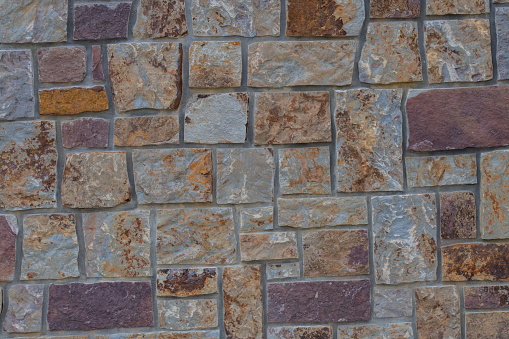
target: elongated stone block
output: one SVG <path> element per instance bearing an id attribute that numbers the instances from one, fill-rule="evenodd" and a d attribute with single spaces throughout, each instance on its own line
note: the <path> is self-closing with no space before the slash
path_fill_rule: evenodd
<path id="1" fill-rule="evenodd" d="M 129 333 L 114 333 L 116 334 L 100 335 L 95 335 L 94 339 L 157 339 L 157 333 L 135 333 L 137 334 Z M 64 338 L 67 339 L 88 339 L 88 336 L 82 338 L 70 337 Z M 58 338 L 51 338 L 54 339 L 60 339 Z"/>
<path id="2" fill-rule="evenodd" d="M 242 261 L 270 260 L 293 259 L 298 259 L 297 240 L 296 234 L 293 232 L 266 232 L 264 233 L 256 233 L 240 234 L 239 241 Z"/>
<path id="3" fill-rule="evenodd" d="M 41 115 L 74 115 L 86 112 L 99 112 L 108 110 L 109 104 L 106 92 L 104 86 L 95 86 L 91 88 L 84 88 L 78 87 L 58 89 L 40 90 L 39 93 L 39 111 Z"/>
<path id="4" fill-rule="evenodd" d="M 411 317 L 413 312 L 412 297 L 412 290 L 409 288 L 396 288 L 384 289 L 376 287 L 374 290 L 373 300 L 374 306 L 373 308 L 375 317 L 380 318 L 410 317 Z"/>
<path id="5" fill-rule="evenodd" d="M 184 269 L 157 269 L 157 296 L 163 296 L 184 297 L 217 293 L 218 292 L 217 281 L 217 268 L 186 268 Z"/>
<path id="6" fill-rule="evenodd" d="M 43 48 L 38 50 L 38 58 L 39 82 L 59 83 L 64 82 L 81 82 L 85 78 L 86 72 L 86 51 L 84 47 L 78 46 L 80 47 L 63 47 Z"/>
<path id="7" fill-rule="evenodd" d="M 159 339 L 219 339 L 220 335 L 218 330 L 211 330 L 209 331 L 203 331 L 181 332 L 159 332 L 157 335 Z"/>
<path id="8" fill-rule="evenodd" d="M 74 25 L 73 40 L 99 40 L 108 39 L 127 38 L 128 34 L 128 29 L 129 17 L 131 9 L 131 3 L 123 2 L 124 3 L 112 4 L 79 4 L 74 7 Z"/>
<path id="9" fill-rule="evenodd" d="M 370 0 L 370 18 L 415 18 L 419 17 L 420 11 L 420 0 Z"/>
<path id="10" fill-rule="evenodd" d="M 178 330 L 201 329 L 218 327 L 218 319 L 217 300 L 190 300 L 158 299 L 159 327 L 172 330 Z"/>
<path id="11" fill-rule="evenodd" d="M 426 15 L 442 15 L 455 14 L 459 15 L 464 14 L 481 14 L 489 12 L 489 0 L 426 0 Z"/>
<path id="12" fill-rule="evenodd" d="M 94 81 L 104 81 L 105 78 L 102 64 L 103 62 L 103 57 L 100 45 L 93 45 L 92 48 L 92 77 Z"/>
<path id="13" fill-rule="evenodd" d="M 457 239 L 474 239 L 476 236 L 476 206 L 475 197 L 472 192 L 452 192 L 448 193 L 440 193 L 440 214 L 441 236 L 442 239 L 452 240 Z"/>
<path id="14" fill-rule="evenodd" d="M 0 282 L 11 281 L 14 279 L 14 275 L 16 259 L 16 244 L 18 232 L 17 219 L 15 215 L 0 215 Z M 3 299 L 0 296 L 0 305 Z"/>
<path id="15" fill-rule="evenodd" d="M 463 288 L 464 302 L 465 308 L 470 309 L 486 309 L 509 308 L 509 286 L 505 285 L 501 285 L 497 286 L 466 286 Z"/>
<path id="16" fill-rule="evenodd" d="M 179 140 L 179 122 L 177 116 L 139 116 L 141 117 L 118 118 L 114 120 L 114 146 L 131 146 L 133 147 L 151 145 L 172 144 L 178 144 Z"/>
<path id="17" fill-rule="evenodd" d="M 240 212 L 240 228 L 241 232 L 258 232 L 273 229 L 273 206 L 266 206 L 268 207 L 263 207 L 243 208 Z"/>
<path id="18" fill-rule="evenodd" d="M 0 101 L 2 104 L 0 107 L 0 120 L 14 120 L 19 118 L 30 117 L 34 117 L 34 100 L 33 91 L 34 83 L 32 67 L 32 56 L 30 50 L 19 50 L 17 51 L 0 51 L 0 77 L 2 80 L 0 83 Z M 0 22 L 2 21 L 0 16 Z"/>
<path id="19" fill-rule="evenodd" d="M 402 339 L 413 339 L 414 337 L 412 325 L 411 323 L 390 323 L 386 324 L 377 324 L 357 325 L 353 325 L 345 327 L 338 327 L 338 338 L 347 339 L 359 339 L 357 338 L 368 339 L 374 338 L 381 339 L 391 339 L 395 338 Z"/>
<path id="20" fill-rule="evenodd" d="M 484 312 L 480 313 L 466 313 L 466 334 L 467 338 L 504 338 L 507 334 L 507 325 L 509 322 L 509 312 Z"/>
<path id="21" fill-rule="evenodd" d="M 267 279 L 271 280 L 272 279 L 296 278 L 300 277 L 300 265 L 297 261 L 297 263 L 282 263 L 267 265 L 266 268 Z"/>
<path id="22" fill-rule="evenodd" d="M 332 334 L 333 332 L 331 326 L 307 326 L 295 327 L 285 326 L 283 327 L 272 327 L 268 329 L 267 339 L 302 339 L 306 338 L 327 339 L 332 339 Z"/>
<path id="23" fill-rule="evenodd" d="M 81 118 L 70 121 L 64 121 L 61 126 L 62 142 L 64 148 L 85 147 L 100 147 L 104 148 L 108 146 L 109 124 L 109 120 L 94 118 Z"/>
<path id="24" fill-rule="evenodd" d="M 42 329 L 42 322 L 43 300 L 44 285 L 12 285 L 9 289 L 8 295 L 9 301 L 9 306 L 6 312 L 3 327 L 4 331 L 11 333 L 23 333 L 40 332 Z"/>
<path id="25" fill-rule="evenodd" d="M 187 28 L 185 10 L 185 0 L 142 0 L 137 10 L 137 16 L 136 23 L 133 29 L 133 34 L 135 38 L 178 38 L 186 35 L 188 30 Z"/>
<path id="26" fill-rule="evenodd" d="M 507 29 L 509 26 L 509 9 L 502 7 L 495 7 L 495 16 L 497 40 L 497 55 L 498 75 L 498 79 L 505 80 L 509 79 L 509 59 L 508 55 L 509 51 L 509 36 L 507 33 Z"/>

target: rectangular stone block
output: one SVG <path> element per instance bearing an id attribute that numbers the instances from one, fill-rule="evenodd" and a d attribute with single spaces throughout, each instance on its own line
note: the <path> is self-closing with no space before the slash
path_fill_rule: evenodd
<path id="1" fill-rule="evenodd" d="M 185 0 L 167 1 L 169 0 L 141 0 L 136 12 L 137 16 L 136 23 L 133 29 L 133 36 L 140 39 L 149 38 L 178 38 L 187 35 L 188 30 L 187 28 L 185 10 Z"/>
<path id="2" fill-rule="evenodd" d="M 338 338 L 345 339 L 375 338 L 380 339 L 392 339 L 396 338 L 401 339 L 413 339 L 414 337 L 412 325 L 411 323 L 389 323 L 385 324 L 377 324 L 357 325 L 353 325 L 345 327 L 338 327 Z"/>
<path id="3" fill-rule="evenodd" d="M 244 208 L 240 210 L 240 229 L 242 233 L 251 232 L 259 232 L 273 229 L 273 206 L 268 206 L 266 207 L 260 207 Z"/>
<path id="4" fill-rule="evenodd" d="M 130 333 L 114 333 L 116 334 L 100 335 L 95 335 L 94 339 L 157 339 L 157 333 L 134 333 L 136 334 Z M 88 339 L 88 335 L 87 337 L 80 338 L 68 337 L 68 339 Z"/>
<path id="5" fill-rule="evenodd" d="M 426 15 L 443 15 L 454 14 L 459 15 L 464 14 L 479 14 L 488 13 L 490 7 L 489 0 L 426 0 Z"/>
<path id="6" fill-rule="evenodd" d="M 218 292 L 217 281 L 217 268 L 183 268 L 181 269 L 157 269 L 157 296 L 187 297 L 191 296 L 211 294 Z"/>
<path id="7" fill-rule="evenodd" d="M 141 116 L 139 117 L 116 118 L 114 122 L 114 145 L 124 147 L 134 147 L 151 145 L 174 144 L 179 144 L 179 122 L 177 116 Z"/>
<path id="8" fill-rule="evenodd" d="M 84 80 L 87 71 L 86 66 L 86 49 L 80 45 L 75 47 L 64 47 L 42 48 L 37 50 L 38 58 L 39 82 L 51 83 L 80 82 Z"/>
<path id="9" fill-rule="evenodd" d="M 0 282 L 13 281 L 14 277 L 16 258 L 16 246 L 18 232 L 17 219 L 15 215 L 0 215 Z M 0 304 L 2 304 L 2 299 L 0 296 Z"/>
<path id="10" fill-rule="evenodd" d="M 64 148 L 86 147 L 94 148 L 92 147 L 105 148 L 108 146 L 109 132 L 109 120 L 94 118 L 80 118 L 70 121 L 62 121 L 61 125 L 62 143 Z"/>
<path id="11" fill-rule="evenodd" d="M 509 312 L 484 312 L 480 313 L 466 313 L 466 334 L 467 338 L 503 338 L 507 337 L 507 325 L 509 322 Z"/>
<path id="12" fill-rule="evenodd" d="M 298 259 L 297 241 L 296 232 L 266 232 L 264 233 L 256 233 L 240 234 L 239 239 L 240 244 L 241 260 L 244 261 L 269 260 Z"/>
<path id="13" fill-rule="evenodd" d="M 280 263 L 276 264 L 266 265 L 267 280 L 276 279 L 296 278 L 300 277 L 300 265 L 297 261 L 296 263 Z"/>
<path id="14" fill-rule="evenodd" d="M 435 287 L 419 287 L 415 289 L 416 306 L 417 334 L 419 338 L 461 338 L 460 305 L 459 295 L 455 286 L 437 286 Z"/>
<path id="15" fill-rule="evenodd" d="M 92 77 L 94 81 L 103 81 L 105 80 L 103 68 L 102 64 L 103 62 L 103 57 L 101 47 L 100 45 L 93 45 L 92 48 Z"/>
<path id="16" fill-rule="evenodd" d="M 451 192 L 449 193 L 440 193 L 440 212 L 441 238 L 446 240 L 465 239 L 472 239 L 476 238 L 476 206 L 475 197 L 472 192 Z"/>
<path id="17" fill-rule="evenodd" d="M 34 99 L 33 94 L 34 88 L 34 83 L 32 65 L 32 56 L 30 50 L 18 50 L 16 51 L 0 51 L 0 77 L 2 80 L 0 83 L 0 101 L 2 104 L 0 107 L 0 120 L 14 120 L 26 117 L 34 117 Z M 2 14 L 1 9 L 2 4 L 0 4 L 0 22 L 4 23 L 1 17 Z M 0 37 L 1 31 L 4 26 L 0 25 Z"/>
<path id="18" fill-rule="evenodd" d="M 502 7 L 495 7 L 495 16 L 497 43 L 496 51 L 498 70 L 498 79 L 505 80 L 509 79 L 509 36 L 507 32 L 509 25 L 509 9 Z"/>
<path id="19" fill-rule="evenodd" d="M 370 18 L 415 18 L 419 17 L 420 11 L 420 0 L 370 0 Z"/>
<path id="20" fill-rule="evenodd" d="M 158 332 L 158 339 L 219 339 L 220 335 L 218 330 L 211 330 L 209 331 L 203 331 L 181 332 Z"/>
<path id="21" fill-rule="evenodd" d="M 70 88 L 39 90 L 39 111 L 41 115 L 74 115 L 86 112 L 101 112 L 109 109 L 109 103 L 104 86 L 95 86 L 91 88 L 76 87 Z"/>
<path id="22" fill-rule="evenodd" d="M 411 317 L 413 313 L 412 294 L 412 289 L 408 288 L 385 288 L 375 287 L 374 291 L 373 300 L 374 305 L 373 309 L 375 318 L 381 318 Z"/>
<path id="23" fill-rule="evenodd" d="M 131 8 L 131 3 L 124 2 L 116 4 L 79 4 L 74 7 L 74 25 L 73 40 L 95 40 L 128 38 L 128 27 Z"/>
<path id="24" fill-rule="evenodd" d="M 218 319 L 217 300 L 186 300 L 164 299 L 159 299 L 158 302 L 159 326 L 166 329 L 175 330 L 204 329 L 217 327 L 218 323 Z"/>
<path id="25" fill-rule="evenodd" d="M 326 339 L 332 339 L 332 335 L 333 331 L 331 326 L 309 326 L 295 327 L 285 326 L 283 327 L 272 327 L 268 329 L 267 339 L 303 339 L 307 338 Z"/>
<path id="26" fill-rule="evenodd" d="M 467 286 L 463 287 L 464 303 L 466 309 L 488 309 L 509 308 L 509 285 L 500 285 L 498 286 Z"/>
<path id="27" fill-rule="evenodd" d="M 42 321 L 43 301 L 44 285 L 12 285 L 9 289 L 8 294 L 9 302 L 9 306 L 6 312 L 3 327 L 4 331 L 11 333 L 25 333 L 40 332 L 42 329 Z"/>

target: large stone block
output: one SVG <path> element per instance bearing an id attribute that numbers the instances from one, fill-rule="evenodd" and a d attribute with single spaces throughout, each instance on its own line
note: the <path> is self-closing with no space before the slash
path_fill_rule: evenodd
<path id="1" fill-rule="evenodd" d="M 185 11 L 185 0 L 141 0 L 137 12 L 137 16 L 136 23 L 133 29 L 133 34 L 134 38 L 178 38 L 186 35 L 188 31 L 187 27 Z"/>
<path id="2" fill-rule="evenodd" d="M 466 309 L 486 309 L 509 308 L 509 285 L 499 285 L 497 286 L 467 286 L 463 287 L 464 303 Z"/>
<path id="3" fill-rule="evenodd" d="M 38 58 L 39 82 L 59 83 L 64 82 L 81 82 L 85 78 L 86 72 L 86 52 L 85 48 L 81 46 L 75 47 L 63 47 L 43 48 L 38 50 Z"/>
<path id="4" fill-rule="evenodd" d="M 268 329 L 267 339 L 304 339 L 308 338 L 321 339 L 332 339 L 333 333 L 331 326 L 307 326 L 295 327 L 286 326 L 282 327 L 272 327 Z"/>
<path id="5" fill-rule="evenodd" d="M 62 143 L 64 148 L 85 147 L 100 147 L 104 148 L 108 146 L 109 132 L 109 120 L 94 118 L 81 118 L 70 121 L 63 121 L 61 125 Z"/>
<path id="6" fill-rule="evenodd" d="M 507 325 L 509 322 L 509 312 L 482 312 L 478 313 L 466 313 L 466 337 L 474 339 L 491 338 L 503 338 L 507 337 Z"/>
<path id="7" fill-rule="evenodd" d="M 95 86 L 91 88 L 78 87 L 42 90 L 39 91 L 39 111 L 41 115 L 74 115 L 86 112 L 99 112 L 108 110 L 109 106 L 109 102 L 105 88 L 102 86 Z"/>
<path id="8" fill-rule="evenodd" d="M 375 318 L 381 318 L 411 317 L 413 312 L 412 297 L 412 289 L 408 288 L 383 288 L 376 287 L 374 290 L 373 301 L 374 305 L 373 309 Z"/>
<path id="9" fill-rule="evenodd" d="M 401 339 L 413 339 L 414 337 L 412 325 L 411 323 L 389 323 L 385 324 L 377 324 L 357 325 L 353 325 L 345 327 L 338 327 L 338 338 L 345 339 L 383 339 L 392 339 L 396 338 Z"/>
<path id="10" fill-rule="evenodd" d="M 256 233 L 240 234 L 239 238 L 241 257 L 241 261 L 271 260 L 294 259 L 298 259 L 297 241 L 296 232 L 265 232 L 263 233 Z"/>
<path id="11" fill-rule="evenodd" d="M 420 0 L 370 0 L 370 18 L 415 18 L 419 17 L 420 11 Z"/>
<path id="12" fill-rule="evenodd" d="M 44 285 L 12 285 L 9 289 L 8 294 L 9 302 L 9 306 L 6 312 L 3 327 L 4 331 L 11 333 L 23 333 L 40 332 L 42 328 L 43 297 Z"/>
<path id="13" fill-rule="evenodd" d="M 114 146 L 133 146 L 133 147 L 150 145 L 173 144 L 178 144 L 179 140 L 179 122 L 177 116 L 139 116 L 141 117 L 118 118 L 114 120 Z"/>
<path id="14" fill-rule="evenodd" d="M 218 292 L 217 280 L 218 282 L 217 268 L 184 268 L 180 269 L 157 269 L 157 296 L 187 297 L 191 296 L 211 294 Z"/>
<path id="15" fill-rule="evenodd" d="M 0 107 L 0 120 L 13 120 L 21 118 L 34 116 L 34 102 L 33 89 L 34 83 L 32 67 L 32 56 L 30 50 L 19 50 L 15 51 L 0 51 L 0 77 L 2 80 L 0 83 L 0 101 L 2 104 Z M 0 16 L 2 15 L 1 8 L 2 5 L 0 3 Z"/>
<path id="16" fill-rule="evenodd" d="M 17 219 L 15 215 L 0 215 L 0 282 L 9 281 L 13 281 L 14 277 L 16 258 L 16 244 L 18 232 Z M 0 304 L 2 304 L 2 299 L 0 296 Z"/>
<path id="17" fill-rule="evenodd" d="M 124 38 L 128 38 L 128 27 L 131 8 L 131 3 L 123 2 L 124 3 L 112 4 L 77 4 L 74 8 L 74 29 L 73 36 L 74 40 L 98 40 Z"/>
<path id="18" fill-rule="evenodd" d="M 472 192 L 451 192 L 449 193 L 440 193 L 440 214 L 441 238 L 446 240 L 465 239 L 474 239 L 476 236 L 476 206 L 475 197 Z"/>
<path id="19" fill-rule="evenodd" d="M 204 329 L 217 327 L 218 323 L 218 317 L 217 300 L 186 300 L 164 299 L 159 299 L 158 302 L 159 326 L 166 329 L 175 330 Z"/>

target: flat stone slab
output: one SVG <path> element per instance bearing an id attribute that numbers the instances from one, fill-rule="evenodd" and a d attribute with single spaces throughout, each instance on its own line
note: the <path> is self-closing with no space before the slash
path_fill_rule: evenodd
<path id="1" fill-rule="evenodd" d="M 13 281 L 15 272 L 16 254 L 16 244 L 18 232 L 17 219 L 15 215 L 0 215 L 0 282 Z M 0 306 L 3 299 L 0 296 Z"/>
<path id="2" fill-rule="evenodd" d="M 133 34 L 134 38 L 142 39 L 147 38 L 166 38 L 164 37 L 175 38 L 186 36 L 188 31 L 186 22 L 185 7 L 185 0 L 142 0 L 137 9 L 137 16 L 136 23 L 133 29 Z"/>
<path id="3" fill-rule="evenodd" d="M 177 330 L 202 329 L 218 327 L 218 308 L 216 300 L 186 300 L 164 299 L 159 299 L 157 303 L 159 316 L 159 326 L 164 329 Z"/>
<path id="4" fill-rule="evenodd" d="M 63 148 L 70 148 L 81 147 L 94 148 L 92 147 L 104 148 L 108 146 L 109 124 L 109 120 L 94 118 L 81 118 L 70 121 L 63 121 L 61 124 L 62 142 Z"/>
<path id="5" fill-rule="evenodd" d="M 179 122 L 177 116 L 139 116 L 141 117 L 116 118 L 114 122 L 114 146 L 124 146 L 132 147 L 152 145 L 171 144 L 178 144 L 179 140 Z"/>
<path id="6" fill-rule="evenodd" d="M 44 285 L 33 284 L 31 285 L 11 285 L 8 292 L 9 306 L 6 312 L 3 327 L 4 331 L 11 333 L 25 333 L 40 332 L 42 328 L 43 297 Z"/>
<path id="7" fill-rule="evenodd" d="M 459 15 L 464 14 L 479 14 L 488 13 L 490 7 L 489 0 L 456 0 L 452 1 L 430 0 L 426 0 L 426 15 L 443 15 L 454 14 Z"/>
<path id="8" fill-rule="evenodd" d="M 466 313 L 466 336 L 469 338 L 503 338 L 507 333 L 507 325 L 509 322 L 509 312 L 482 312 L 478 313 Z"/>
<path id="9" fill-rule="evenodd" d="M 0 77 L 2 80 L 0 83 L 0 101 L 2 104 L 0 107 L 0 120 L 14 120 L 26 117 L 34 117 L 34 102 L 33 89 L 34 83 L 32 65 L 32 56 L 30 50 L 18 50 L 14 51 L 0 51 Z M 0 3 L 0 14 L 2 9 Z M 0 23 L 2 19 L 0 16 Z"/>
<path id="10" fill-rule="evenodd" d="M 374 307 L 373 305 L 374 316 L 379 318 L 411 317 L 413 313 L 412 296 L 412 289 L 408 288 L 385 288 L 375 287 L 373 294 L 373 299 Z"/>
<path id="11" fill-rule="evenodd" d="M 500 285 L 498 286 L 467 286 L 463 287 L 464 303 L 466 309 L 488 309 L 509 308 L 509 286 L 505 285 Z"/>
<path id="12" fill-rule="evenodd" d="M 262 207 L 242 208 L 240 211 L 240 228 L 241 232 L 259 232 L 273 229 L 273 206 L 265 206 L 267 207 Z"/>
<path id="13" fill-rule="evenodd" d="M 100 45 L 93 45 L 92 48 L 92 77 L 94 81 L 104 81 L 105 78 L 102 64 L 103 62 L 103 56 L 102 52 L 101 47 Z"/>
<path id="14" fill-rule="evenodd" d="M 83 4 L 75 5 L 74 10 L 74 25 L 73 40 L 95 40 L 128 38 L 128 26 L 131 7 L 131 3 L 124 2 L 116 4 Z"/>
<path id="15" fill-rule="evenodd" d="M 80 82 L 84 80 L 86 73 L 86 52 L 85 48 L 81 46 L 75 47 L 58 47 L 38 49 L 37 53 L 38 57 L 39 82 L 52 83 L 75 82 Z"/>
<path id="16" fill-rule="evenodd" d="M 297 262 L 293 263 L 281 263 L 266 265 L 266 272 L 268 280 L 281 279 L 292 278 L 296 278 L 300 277 L 300 264 Z"/>
<path id="17" fill-rule="evenodd" d="M 332 339 L 333 331 L 331 326 L 307 326 L 295 327 L 286 326 L 282 327 L 272 327 L 268 329 L 267 339 L 300 339 L 305 338 L 328 339 Z"/>
<path id="18" fill-rule="evenodd" d="M 420 0 L 370 0 L 370 18 L 415 18 L 419 17 L 420 11 Z"/>
<path id="19" fill-rule="evenodd" d="M 297 237 L 295 232 L 265 232 L 263 233 L 256 233 L 240 234 L 239 239 L 241 258 L 242 261 L 272 260 L 293 259 L 298 259 Z"/>
<path id="20" fill-rule="evenodd" d="M 218 330 L 210 330 L 208 331 L 203 331 L 181 332 L 161 332 L 157 333 L 158 339 L 219 339 L 220 335 Z"/>
<path id="21" fill-rule="evenodd" d="M 509 9 L 502 7 L 495 7 L 495 17 L 497 41 L 497 55 L 498 75 L 498 79 L 505 80 L 509 79 L 509 36 L 507 33 L 509 25 Z"/>
<path id="22" fill-rule="evenodd" d="M 378 338 L 387 339 L 391 338 L 406 339 L 413 339 L 414 337 L 412 323 L 388 323 L 386 324 L 378 324 L 356 325 L 347 326 L 338 328 L 338 338 L 346 339 L 369 338 Z"/>
<path id="23" fill-rule="evenodd" d="M 218 283 L 217 268 L 183 268 L 181 269 L 157 269 L 157 296 L 185 297 L 210 294 L 218 293 Z"/>
<path id="24" fill-rule="evenodd" d="M 57 89 L 41 90 L 39 92 L 39 111 L 41 115 L 74 115 L 86 112 L 101 112 L 109 109 L 109 103 L 106 91 L 104 86 L 95 86 L 90 88 L 78 87 Z"/>
<path id="25" fill-rule="evenodd" d="M 476 206 L 475 197 L 472 192 L 451 192 L 449 193 L 440 193 L 440 210 L 441 238 L 446 240 L 465 239 L 476 239 Z"/>

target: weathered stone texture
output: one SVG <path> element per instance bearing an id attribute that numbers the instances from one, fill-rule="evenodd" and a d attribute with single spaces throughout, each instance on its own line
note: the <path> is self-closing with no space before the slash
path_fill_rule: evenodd
<path id="1" fill-rule="evenodd" d="M 109 120 L 93 118 L 82 118 L 69 121 L 63 121 L 61 126 L 62 140 L 62 144 L 64 148 L 85 147 L 100 147 L 104 148 L 108 146 Z"/>
<path id="2" fill-rule="evenodd" d="M 92 48 L 92 77 L 94 81 L 103 81 L 105 80 L 103 68 L 102 64 L 103 62 L 103 57 L 101 47 L 100 45 L 93 45 Z"/>
<path id="3" fill-rule="evenodd" d="M 122 113 L 130 110 L 146 108 L 161 109 L 173 109 L 179 107 L 182 89 L 182 45 L 178 43 L 160 42 L 158 43 L 128 43 L 108 45 L 109 76 L 115 108 L 117 112 Z"/>
<path id="4" fill-rule="evenodd" d="M 204 331 L 182 332 L 158 332 L 158 339 L 219 339 L 220 335 L 218 330 L 212 330 L 210 331 Z"/>
<path id="5" fill-rule="evenodd" d="M 12 333 L 21 333 L 40 332 L 42 329 L 43 293 L 44 289 L 44 285 L 12 285 L 9 289 L 8 294 L 9 302 L 9 306 L 6 312 L 3 327 L 4 331 Z"/>
<path id="6" fill-rule="evenodd" d="M 200 295 L 212 294 L 218 292 L 217 281 L 218 277 L 216 268 L 185 268 L 181 269 L 157 269 L 157 296 L 186 297 Z"/>
<path id="7" fill-rule="evenodd" d="M 43 48 L 38 50 L 38 58 L 39 82 L 55 83 L 70 82 L 81 82 L 85 78 L 86 72 L 86 52 L 85 47 L 77 46 L 75 47 L 63 47 Z"/>
<path id="8" fill-rule="evenodd" d="M 208 144 L 229 143 L 244 143 L 246 140 L 246 135 L 248 114 L 249 98 L 247 93 L 227 93 L 223 94 L 199 94 L 192 97 L 188 103 L 185 110 L 184 141 L 187 143 L 204 143 Z"/>
<path id="9" fill-rule="evenodd" d="M 34 106 L 33 87 L 34 83 L 32 67 L 32 58 L 30 50 L 19 50 L 17 51 L 0 51 L 0 109 L 0 120 L 14 120 L 20 118 L 34 116 Z M 0 33 L 3 26 L 0 23 Z M 0 5 L 0 17 L 1 15 L 1 3 Z M 0 22 L 3 20 L 0 18 Z"/>
<path id="10" fill-rule="evenodd" d="M 159 327 L 172 330 L 178 330 L 201 329 L 218 327 L 218 319 L 217 300 L 191 300 L 159 299 L 158 301 Z"/>
<path id="11" fill-rule="evenodd" d="M 273 206 L 268 206 L 266 207 L 260 207 L 244 208 L 240 210 L 240 228 L 241 232 L 259 232 L 273 229 Z"/>
<path id="12" fill-rule="evenodd" d="M 213 88 L 228 87 L 240 87 L 241 83 L 242 69 L 241 41 L 222 42 L 218 41 L 199 41 L 191 44 L 189 52 L 189 87 Z"/>
<path id="13" fill-rule="evenodd" d="M 136 23 L 133 29 L 133 36 L 136 38 L 178 38 L 186 35 L 188 31 L 186 22 L 185 7 L 185 0 L 142 0 L 137 10 L 137 16 Z"/>
<path id="14" fill-rule="evenodd" d="M 127 38 L 128 32 L 128 24 L 131 7 L 130 3 L 125 2 L 116 4 L 82 4 L 74 6 L 74 31 L 73 36 L 74 40 L 99 40 L 106 39 Z"/>
<path id="15" fill-rule="evenodd" d="M 465 286 L 463 290 L 465 308 L 470 309 L 474 309 L 479 308 L 484 309 L 495 308 L 509 308 L 509 286 L 505 285 L 498 286 Z"/>
<path id="16" fill-rule="evenodd" d="M 337 132 L 337 174 L 338 184 L 337 188 L 339 192 L 380 191 L 399 191 L 403 189 L 402 131 L 402 119 L 401 108 L 402 90 L 355 89 L 344 91 L 336 91 L 337 107 L 335 117 Z"/>
<path id="17" fill-rule="evenodd" d="M 352 83 L 354 61 L 357 45 L 357 41 L 287 41 L 285 42 L 260 42 L 250 44 L 248 52 L 248 86 L 257 87 L 274 87 L 320 85 L 344 86 Z"/>
<path id="18" fill-rule="evenodd" d="M 236 243 L 234 229 L 233 213 L 231 208 L 196 208 L 165 210 L 159 210 L 156 217 L 157 231 L 157 242 L 156 247 L 158 264 L 233 264 L 236 259 Z"/>
<path id="19" fill-rule="evenodd" d="M 415 289 L 416 307 L 417 332 L 418 338 L 460 338 L 461 334 L 460 315 L 460 305 L 459 296 L 455 286 L 441 286 L 437 287 L 419 287 Z"/>
<path id="20" fill-rule="evenodd" d="M 437 276 L 437 241 L 436 208 L 435 197 L 429 194 L 376 197 L 372 198 L 373 220 L 374 252 L 375 280 L 379 284 L 397 284 L 418 281 L 434 281 Z"/>
<path id="21" fill-rule="evenodd" d="M 263 305 L 262 282 L 262 274 L 260 265 L 253 265 L 251 266 L 235 266 L 225 268 L 223 274 L 224 323 L 224 326 L 227 338 L 242 338 L 263 339 Z"/>
<path id="22" fill-rule="evenodd" d="M 297 261 L 296 263 L 284 263 L 267 265 L 266 268 L 267 279 L 271 280 L 272 279 L 296 278 L 300 277 L 300 265 Z"/>
<path id="23" fill-rule="evenodd" d="M 76 218 L 74 214 L 42 214 L 38 215 L 30 215 L 25 218 L 23 224 L 23 259 L 21 269 L 21 280 L 63 279 L 73 277 L 79 277 L 78 260 L 79 247 L 77 238 L 76 227 Z"/>
<path id="24" fill-rule="evenodd" d="M 268 329 L 267 339 L 307 339 L 305 338 L 313 339 L 332 339 L 332 334 L 333 332 L 331 326 L 311 326 L 295 327 L 285 326 L 283 327 L 272 327 Z"/>
<path id="25" fill-rule="evenodd" d="M 212 202 L 212 153 L 210 149 L 174 149 L 146 150 L 133 151 L 133 163 L 134 177 L 139 204 L 158 203 L 206 202 Z"/>
<path id="26" fill-rule="evenodd" d="M 77 208 L 113 207 L 131 200 L 131 192 L 127 172 L 126 152 L 89 152 L 87 153 L 74 153 L 68 154 L 66 158 L 61 191 L 62 201 L 62 205 L 66 207 Z"/>
<path id="27" fill-rule="evenodd" d="M 476 208 L 475 197 L 472 192 L 452 192 L 450 193 L 440 193 L 440 210 L 441 238 L 446 240 L 465 239 L 474 239 L 476 236 Z"/>
<path id="28" fill-rule="evenodd" d="M 370 18 L 415 18 L 419 17 L 420 11 L 420 0 L 370 0 Z"/>
<path id="29" fill-rule="evenodd" d="M 280 0 L 267 0 L 263 1 L 247 0 L 193 0 L 191 9 L 193 32 L 195 36 L 231 36 L 235 35 L 248 37 L 263 36 L 279 36 L 280 32 L 280 15 L 281 7 Z"/>
<path id="30" fill-rule="evenodd" d="M 74 115 L 86 112 L 98 112 L 108 110 L 109 106 L 109 103 L 105 89 L 103 86 L 95 86 L 91 88 L 78 87 L 57 89 L 41 90 L 39 92 L 39 111 L 41 115 Z"/>
<path id="31" fill-rule="evenodd" d="M 436 15 L 459 14 L 481 14 L 489 12 L 489 0 L 426 0 L 426 15 Z"/>
<path id="32" fill-rule="evenodd" d="M 509 8 L 500 7 L 496 7 L 495 10 L 496 36 L 497 34 L 497 52 L 498 78 L 502 80 L 506 80 L 509 79 L 509 34 L 507 33 L 509 30 Z"/>
<path id="33" fill-rule="evenodd" d="M 428 21 L 425 24 L 425 47 L 427 59 L 428 73 L 429 83 L 466 82 L 472 82 L 485 81 L 493 78 L 493 71 L 491 49 L 490 28 L 489 20 L 481 20 L 474 19 L 468 20 Z"/>
<path id="34" fill-rule="evenodd" d="M 240 234 L 239 241 L 240 245 L 241 259 L 243 261 L 268 260 L 293 259 L 298 259 L 297 241 L 296 232 L 266 232 L 264 233 L 256 233 Z"/>
<path id="35" fill-rule="evenodd" d="M 346 327 L 342 327 L 338 328 L 338 338 L 345 339 L 414 339 L 412 324 L 410 323 L 389 323 L 387 324 L 377 324 L 357 325 L 353 325 Z"/>
<path id="36" fill-rule="evenodd" d="M 17 218 L 13 215 L 0 215 L 0 282 L 11 281 L 14 279 L 16 256 L 16 241 L 18 233 Z M 0 293 L 0 314 L 1 312 L 2 297 Z"/>
<path id="37" fill-rule="evenodd" d="M 411 317 L 413 312 L 412 299 L 412 289 L 408 288 L 393 288 L 387 289 L 375 288 L 374 290 L 373 301 L 374 305 L 373 309 L 375 317 L 380 318 L 410 317 Z"/>
<path id="38" fill-rule="evenodd" d="M 179 140 L 179 122 L 177 116 L 139 116 L 141 117 L 119 118 L 115 119 L 114 126 L 114 146 L 131 146 L 133 147 L 151 145 L 172 144 L 178 144 Z"/>
<path id="39" fill-rule="evenodd" d="M 94 339 L 157 339 L 157 333 L 134 333 L 136 334 L 130 333 L 114 333 L 116 334 L 100 335 L 95 335 Z M 81 338 L 67 338 L 70 339 L 88 339 L 88 335 L 87 337 Z M 158 338 L 162 338 L 161 336 Z"/>
<path id="40" fill-rule="evenodd" d="M 509 320 L 509 312 L 485 312 L 481 313 L 466 313 L 466 336 L 470 339 L 479 339 L 488 338 L 505 339 L 507 336 L 507 332 Z"/>
<path id="41" fill-rule="evenodd" d="M 418 44 L 418 39 L 417 24 L 413 22 L 373 22 L 369 24 L 366 39 L 359 62 L 359 78 L 361 82 L 381 84 L 422 81 L 421 59 Z"/>

